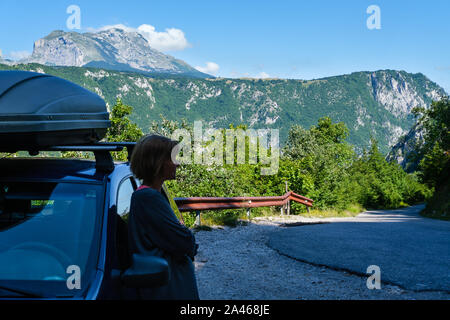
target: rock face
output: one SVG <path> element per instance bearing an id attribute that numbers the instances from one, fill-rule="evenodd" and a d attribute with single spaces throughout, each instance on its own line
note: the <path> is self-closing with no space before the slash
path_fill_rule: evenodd
<path id="1" fill-rule="evenodd" d="M 52 66 L 75 66 L 80 67 L 84 66 L 97 67 L 121 71 L 154 72 L 165 73 L 177 75 L 185 75 L 203 78 L 211 76 L 202 73 L 182 61 L 153 49 L 142 35 L 136 32 L 131 32 L 116 28 L 94 33 L 85 33 L 54 31 L 44 38 L 37 40 L 34 44 L 33 54 L 29 58 L 23 59 L 18 63 L 37 63 Z"/>
<path id="2" fill-rule="evenodd" d="M 441 96 L 446 94 L 444 90 L 436 85 L 420 73 L 412 76 L 405 72 L 393 72 L 389 70 L 385 70 L 371 73 L 370 76 L 374 99 L 390 113 L 398 119 L 412 119 L 411 110 L 415 107 L 422 107 L 427 108 L 432 101 L 440 100 Z M 415 125 L 409 131 L 399 127 L 392 127 L 388 122 L 387 125 L 391 133 L 389 140 L 389 145 L 393 147 L 390 153 L 391 157 L 395 152 L 398 155 L 397 162 L 407 167 L 408 158 L 407 155 L 412 151 L 416 143 L 421 143 L 423 134 L 422 129 Z"/>
<path id="3" fill-rule="evenodd" d="M 418 148 L 424 143 L 424 131 L 423 127 L 419 124 L 415 124 L 409 131 L 406 135 L 402 136 L 397 143 L 393 146 L 391 150 L 386 157 L 386 160 L 395 162 L 399 164 L 404 168 L 406 172 L 412 172 L 416 170 L 421 159 L 417 152 Z"/>
<path id="4" fill-rule="evenodd" d="M 423 95 L 433 100 L 438 100 L 442 91 L 437 88 L 430 88 L 429 84 L 425 82 L 425 87 L 418 91 L 418 87 L 411 83 L 406 75 L 400 72 L 394 73 L 380 71 L 371 73 L 370 77 L 373 90 L 374 98 L 390 112 L 397 117 L 410 114 L 412 108 L 419 106 L 427 107 Z"/>

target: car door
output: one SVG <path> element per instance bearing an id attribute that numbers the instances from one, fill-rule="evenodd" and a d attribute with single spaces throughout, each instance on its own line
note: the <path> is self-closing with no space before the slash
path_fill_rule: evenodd
<path id="1" fill-rule="evenodd" d="M 124 270 L 129 267 L 130 263 L 130 256 L 128 250 L 128 228 L 127 223 L 130 210 L 132 193 L 136 190 L 137 186 L 135 179 L 131 176 L 123 178 L 118 187 L 116 201 L 117 214 L 118 216 L 117 221 L 116 240 L 117 254 L 119 262 L 120 268 Z"/>

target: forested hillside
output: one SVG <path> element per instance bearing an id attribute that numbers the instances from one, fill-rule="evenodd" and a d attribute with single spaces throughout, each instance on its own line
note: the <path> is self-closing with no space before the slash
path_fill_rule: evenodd
<path id="1" fill-rule="evenodd" d="M 20 69 L 56 75 L 79 84 L 103 97 L 111 108 L 118 97 L 125 103 L 134 107 L 130 119 L 147 132 L 154 120 L 160 121 L 160 114 L 170 120 L 204 121 L 204 127 L 226 128 L 231 124 L 237 125 L 244 124 L 251 128 L 275 128 L 280 130 L 280 138 L 282 145 L 286 142 L 290 126 L 297 124 L 307 128 L 317 123 L 320 118 L 326 116 L 345 123 L 349 130 L 348 142 L 356 146 L 358 152 L 369 146 L 371 137 L 377 139 L 381 153 L 387 153 L 389 147 L 395 144 L 398 138 L 406 133 L 415 122 L 410 110 L 415 107 L 426 107 L 443 94 L 444 90 L 421 74 L 412 74 L 402 71 L 387 70 L 372 72 L 356 72 L 351 74 L 308 81 L 275 79 L 198 79 L 154 74 L 147 76 L 141 74 L 80 67 L 51 67 L 35 64 L 10 66 L 0 65 L 1 70 Z"/>

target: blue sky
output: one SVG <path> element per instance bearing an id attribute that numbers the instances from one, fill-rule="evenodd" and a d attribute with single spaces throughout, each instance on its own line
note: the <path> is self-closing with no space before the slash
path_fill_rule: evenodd
<path id="1" fill-rule="evenodd" d="M 423 73 L 450 93 L 450 0 L 413 1 L 393 0 L 299 1 L 230 0 L 166 1 L 141 0 L 113 1 L 56 0 L 24 1 L 0 1 L 0 47 L 4 56 L 17 57 L 32 51 L 34 41 L 56 29 L 69 30 L 65 24 L 69 15 L 65 12 L 69 5 L 78 5 L 81 11 L 81 29 L 77 32 L 84 32 L 110 25 L 122 24 L 133 29 L 143 25 L 153 26 L 156 34 L 164 35 L 171 28 L 181 31 L 188 44 L 177 48 L 162 47 L 165 52 L 194 66 L 205 67 L 208 61 L 216 64 L 215 74 L 224 77 L 272 77 L 296 79 L 312 79 L 360 71 L 370 71 L 382 69 L 392 69 Z M 380 9 L 381 29 L 368 30 L 366 22 L 371 15 L 365 11 L 370 5 L 377 5 Z"/>

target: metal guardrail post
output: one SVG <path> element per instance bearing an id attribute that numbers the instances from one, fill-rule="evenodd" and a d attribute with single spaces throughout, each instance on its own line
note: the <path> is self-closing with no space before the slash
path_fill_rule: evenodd
<path id="1" fill-rule="evenodd" d="M 247 218 L 250 222 L 250 207 L 248 207 L 246 211 L 247 217 Z M 251 200 L 249 200 L 248 203 L 251 204 Z"/>
<path id="2" fill-rule="evenodd" d="M 194 224 L 196 225 L 194 226 L 200 226 L 201 224 L 201 211 L 199 210 L 194 211 L 196 212 L 196 219 Z"/>
<path id="3" fill-rule="evenodd" d="M 289 198 L 285 206 L 285 208 L 284 208 L 286 213 L 288 214 L 286 215 L 290 215 L 290 211 Z M 288 181 L 285 181 L 285 192 L 288 193 Z"/>

